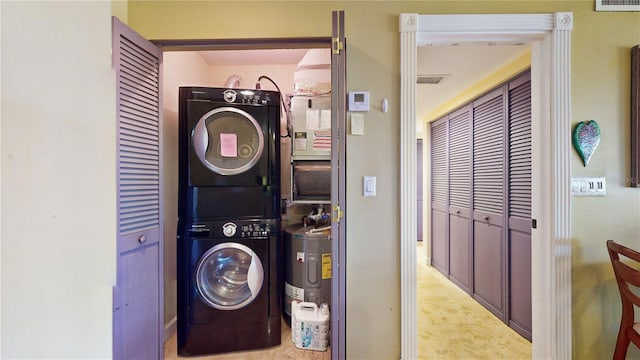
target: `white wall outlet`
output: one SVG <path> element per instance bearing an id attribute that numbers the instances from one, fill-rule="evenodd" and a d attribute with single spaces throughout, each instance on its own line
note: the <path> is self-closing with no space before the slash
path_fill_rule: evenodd
<path id="1" fill-rule="evenodd" d="M 571 179 L 571 191 L 573 196 L 606 196 L 606 177 L 576 177 Z"/>

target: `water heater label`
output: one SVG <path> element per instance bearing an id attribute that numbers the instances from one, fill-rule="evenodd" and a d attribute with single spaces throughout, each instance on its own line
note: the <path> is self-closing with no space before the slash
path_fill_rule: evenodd
<path id="1" fill-rule="evenodd" d="M 332 261 L 330 252 L 325 254 L 322 254 L 322 278 L 323 280 L 327 279 L 331 279 L 332 275 Z"/>

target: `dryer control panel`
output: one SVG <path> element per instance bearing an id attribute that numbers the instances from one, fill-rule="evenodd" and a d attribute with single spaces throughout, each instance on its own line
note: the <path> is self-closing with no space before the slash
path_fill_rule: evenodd
<path id="1" fill-rule="evenodd" d="M 280 107 L 280 93 L 275 91 L 255 89 L 235 89 L 196 87 L 186 87 L 185 89 L 190 90 L 185 94 L 187 97 L 186 101 L 204 101 L 221 102 L 229 104 L 238 104 Z"/>

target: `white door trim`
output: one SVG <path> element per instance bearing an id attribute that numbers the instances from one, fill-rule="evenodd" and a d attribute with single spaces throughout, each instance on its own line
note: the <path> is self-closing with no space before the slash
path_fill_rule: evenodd
<path id="1" fill-rule="evenodd" d="M 537 228 L 532 230 L 532 358 L 571 359 L 571 271 L 570 184 L 571 52 L 571 34 L 573 26 L 573 14 L 568 11 L 550 14 L 425 15 L 400 14 L 401 62 L 401 324 L 401 359 L 417 359 L 416 273 L 416 164 L 415 160 L 416 118 L 415 110 L 417 65 L 417 48 L 418 44 L 463 41 L 522 41 L 532 44 L 532 218 L 537 220 Z M 425 194 L 425 204 L 431 204 L 428 190 Z M 427 241 L 430 235 L 428 230 L 425 234 Z"/>

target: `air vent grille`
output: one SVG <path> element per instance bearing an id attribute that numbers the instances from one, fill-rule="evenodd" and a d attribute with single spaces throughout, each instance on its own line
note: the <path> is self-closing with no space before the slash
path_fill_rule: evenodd
<path id="1" fill-rule="evenodd" d="M 442 74 L 438 74 L 440 75 L 418 75 L 417 78 L 417 84 L 439 84 L 442 80 L 451 75 Z"/>
<path id="2" fill-rule="evenodd" d="M 640 11 L 640 0 L 595 0 L 595 7 L 596 11 Z"/>

